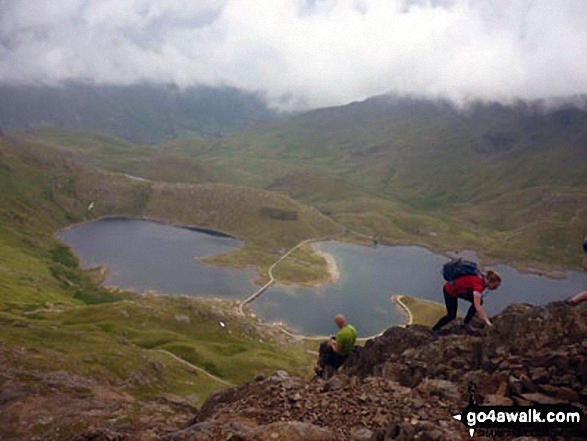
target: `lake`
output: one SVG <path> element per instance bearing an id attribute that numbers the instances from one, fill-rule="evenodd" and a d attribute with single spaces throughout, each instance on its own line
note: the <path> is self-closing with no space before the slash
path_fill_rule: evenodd
<path id="1" fill-rule="evenodd" d="M 164 293 L 175 293 L 206 297 L 220 297 L 228 299 L 243 299 L 257 288 L 252 282 L 256 275 L 253 269 L 238 269 L 208 265 L 197 262 L 195 258 L 212 256 L 230 251 L 240 246 L 242 242 L 234 238 L 209 231 L 171 226 L 156 222 L 136 219 L 114 218 L 105 218 L 69 228 L 58 233 L 58 238 L 70 245 L 85 267 L 107 266 L 111 269 L 104 284 L 137 291 L 155 290 Z"/>
<path id="2" fill-rule="evenodd" d="M 405 317 L 390 302 L 390 294 L 403 294 L 444 303 L 442 288 L 444 281 L 440 273 L 442 266 L 449 258 L 415 246 L 384 246 L 370 247 L 334 242 L 316 244 L 321 250 L 334 256 L 342 276 L 337 284 L 313 288 L 273 286 L 250 306 L 256 314 L 268 321 L 282 321 L 306 334 L 330 334 L 336 332 L 331 318 L 338 312 L 345 314 L 349 322 L 355 325 L 359 334 L 363 336 L 373 335 L 393 324 L 402 324 Z M 567 278 L 559 280 L 551 279 L 534 274 L 523 274 L 506 265 L 490 266 L 504 278 L 499 290 L 491 291 L 485 296 L 484 306 L 490 315 L 498 313 L 511 303 L 524 302 L 535 304 L 544 304 L 554 300 L 561 300 L 587 288 L 587 272 L 566 272 Z M 460 307 L 462 312 L 466 312 L 469 304 L 461 300 Z"/>
<path id="3" fill-rule="evenodd" d="M 314 245 L 335 257 L 341 276 L 337 283 L 314 288 L 274 285 L 250 305 L 252 310 L 265 321 L 282 321 L 300 333 L 322 335 L 335 333 L 332 317 L 339 312 L 345 314 L 361 336 L 373 335 L 392 325 L 403 323 L 404 317 L 389 299 L 392 294 L 403 294 L 443 303 L 441 267 L 449 258 L 415 246 L 386 246 L 368 247 L 336 242 L 325 242 Z M 112 268 L 105 284 L 138 291 L 155 290 L 164 293 L 243 300 L 259 288 L 250 281 L 256 276 L 254 270 L 216 267 L 195 262 L 197 257 L 206 257 L 227 252 L 239 246 L 241 242 L 233 238 L 198 230 L 176 227 L 146 220 L 110 218 L 86 223 L 60 232 L 58 237 L 70 245 L 81 259 L 84 267 L 107 266 Z M 587 272 L 566 272 L 567 279 L 555 280 L 533 274 L 522 274 L 507 265 L 491 266 L 503 276 L 501 288 L 486 295 L 484 305 L 489 314 L 498 313 L 510 303 L 521 302 L 540 304 L 563 299 L 587 288 Z M 467 304 L 460 302 L 464 312 Z"/>

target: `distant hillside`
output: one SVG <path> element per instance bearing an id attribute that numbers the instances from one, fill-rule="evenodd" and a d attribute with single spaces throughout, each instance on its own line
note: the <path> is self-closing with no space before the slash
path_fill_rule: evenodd
<path id="1" fill-rule="evenodd" d="M 48 126 L 72 130 L 90 130 L 112 135 L 137 143 L 156 144 L 166 140 L 187 137 L 217 138 L 238 132 L 259 122 L 275 117 L 275 113 L 269 109 L 261 96 L 231 88 L 196 87 L 183 90 L 171 85 L 162 86 L 146 84 L 124 86 L 90 85 L 70 83 L 60 87 L 38 86 L 18 86 L 0 85 L 0 127 L 7 132 Z"/>
<path id="2" fill-rule="evenodd" d="M 218 140 L 187 139 L 170 141 L 156 146 L 138 146 L 86 132 L 39 130 L 18 137 L 19 141 L 42 148 L 55 148 L 86 164 L 168 183 L 224 183 L 280 192 L 318 209 L 338 224 L 384 243 L 419 244 L 438 251 L 469 249 L 479 251 L 484 263 L 505 261 L 520 268 L 534 268 L 542 271 L 560 268 L 580 268 L 583 257 L 580 242 L 587 231 L 587 112 L 583 107 L 570 105 L 547 109 L 539 103 L 508 106 L 495 103 L 470 105 L 467 109 L 459 109 L 447 102 L 383 96 L 344 106 L 317 110 L 296 116 L 269 121 L 251 130 Z"/>
<path id="3" fill-rule="evenodd" d="M 54 236 L 58 228 L 106 214 L 156 218 L 162 221 L 205 226 L 234 233 L 245 241 L 238 254 L 239 264 L 255 263 L 265 269 L 279 257 L 279 250 L 300 242 L 303 238 L 339 231 L 338 227 L 320 213 L 285 196 L 256 189 L 238 188 L 222 184 L 186 185 L 142 181 L 75 162 L 70 155 L 44 145 L 29 145 L 7 136 L 0 138 L 0 436 L 1 440 L 60 439 L 111 439 L 92 435 L 93 429 L 117 420 L 131 432 L 161 434 L 178 429 L 190 420 L 193 410 L 213 391 L 285 368 L 308 374 L 312 358 L 304 345 L 250 316 L 238 314 L 235 302 L 179 296 L 140 295 L 97 286 L 98 271 L 81 271 L 77 257 Z M 280 220 L 266 214 L 296 212 L 296 219 Z M 86 209 L 94 201 L 94 211 Z"/>
<path id="4" fill-rule="evenodd" d="M 278 121 L 222 141 L 205 151 L 194 146 L 193 157 L 215 175 L 231 182 L 285 192 L 292 197 L 315 205 L 340 223 L 389 242 L 420 243 L 439 249 L 470 247 L 493 259 L 530 263 L 578 266 L 581 258 L 580 239 L 587 229 L 587 111 L 571 106 L 546 111 L 540 104 L 519 103 L 513 106 L 478 103 L 462 111 L 445 102 L 393 97 L 377 97 L 362 102 L 334 108 L 322 109 Z"/>
<path id="5" fill-rule="evenodd" d="M 519 170 L 517 162 L 525 161 L 523 171 L 530 172 L 511 183 L 510 187 L 524 186 L 529 187 L 547 183 L 557 183 L 579 186 L 587 185 L 587 175 L 582 168 L 587 160 L 587 111 L 572 106 L 547 112 L 536 106 L 520 103 L 515 106 L 505 106 L 495 103 L 474 105 L 462 111 L 448 103 L 407 98 L 377 97 L 361 102 L 339 107 L 316 110 L 294 117 L 280 120 L 226 140 L 206 152 L 221 165 L 231 161 L 240 168 L 262 168 L 265 184 L 302 192 L 301 184 L 312 185 L 307 179 L 297 182 L 299 175 L 322 169 L 332 176 L 348 182 L 346 186 L 391 195 L 401 192 L 401 199 L 414 205 L 426 207 L 467 199 L 472 196 L 471 186 L 466 183 L 474 176 L 485 178 L 508 175 L 514 170 Z M 546 159 L 551 157 L 559 167 L 553 168 L 551 163 L 534 164 L 530 158 Z M 501 192 L 485 188 L 488 196 Z M 275 168 L 276 164 L 283 165 L 288 173 L 284 175 L 283 168 Z M 483 165 L 490 166 L 474 170 L 470 167 Z M 296 170 L 301 165 L 306 171 Z"/>

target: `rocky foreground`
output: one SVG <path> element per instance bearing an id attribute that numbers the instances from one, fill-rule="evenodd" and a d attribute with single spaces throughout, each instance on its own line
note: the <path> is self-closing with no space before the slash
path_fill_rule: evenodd
<path id="1" fill-rule="evenodd" d="M 570 403 L 587 411 L 587 304 L 575 307 L 558 302 L 542 307 L 515 304 L 493 319 L 495 327 L 477 330 L 471 335 L 456 324 L 435 341 L 428 328 L 417 326 L 389 328 L 381 337 L 368 341 L 361 352 L 352 355 L 342 370 L 330 380 L 298 378 L 279 371 L 269 377 L 215 393 L 199 409 L 164 394 L 157 401 L 143 401 L 124 392 L 125 384 L 106 384 L 70 373 L 31 371 L 29 365 L 34 353 L 10 351 L 0 345 L 0 439 L 97 441 L 266 440 L 461 440 L 470 439 L 465 426 L 451 417 L 463 410 L 471 398 L 469 388 L 473 385 L 476 402 L 496 405 Z M 164 370 L 163 365 L 152 361 L 142 373 L 145 381 L 156 380 Z M 574 439 L 587 439 L 587 426 L 577 429 Z M 52 429 L 40 430 L 44 424 Z"/>
<path id="2" fill-rule="evenodd" d="M 473 384 L 475 397 L 479 403 L 498 405 L 572 403 L 587 412 L 587 305 L 572 307 L 559 302 L 543 307 L 512 305 L 494 319 L 494 327 L 470 335 L 457 325 L 446 329 L 443 336 L 434 341 L 428 329 L 420 326 L 390 328 L 380 337 L 368 342 L 361 354 L 354 354 L 341 372 L 329 380 L 293 378 L 284 372 L 212 395 L 185 428 L 162 436 L 164 441 L 197 440 L 392 440 L 453 440 L 470 439 L 465 427 L 453 419 L 453 415 L 461 412 L 470 400 L 469 387 Z M 584 425 L 576 434 L 576 439 L 587 439 L 587 429 Z"/>

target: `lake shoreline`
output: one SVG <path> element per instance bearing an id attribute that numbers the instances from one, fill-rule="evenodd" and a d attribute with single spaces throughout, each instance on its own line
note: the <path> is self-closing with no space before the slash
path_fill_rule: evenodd
<path id="1" fill-rule="evenodd" d="M 413 324 L 413 315 L 411 311 L 402 301 L 403 295 L 393 294 L 390 297 L 391 302 L 395 305 L 398 310 L 404 315 L 405 321 L 404 327 Z"/>
<path id="2" fill-rule="evenodd" d="M 143 216 L 111 215 L 105 215 L 72 223 L 58 229 L 55 233 L 57 237 L 60 232 L 67 231 L 73 228 L 89 223 L 104 220 L 143 221 L 157 223 L 163 225 L 199 232 L 213 236 L 235 239 L 244 242 L 243 239 L 229 233 L 217 229 L 196 225 L 178 223 L 171 221 L 155 217 Z"/>
<path id="3" fill-rule="evenodd" d="M 516 269 L 521 274 L 530 274 L 539 276 L 554 280 L 560 280 L 567 279 L 567 272 L 576 272 L 587 271 L 587 257 L 580 264 L 571 266 L 560 266 L 524 260 L 506 260 L 498 258 L 486 256 L 482 251 L 473 251 L 476 255 L 478 260 L 483 268 L 490 269 L 494 266 L 502 265 L 509 266 Z M 379 241 L 375 246 L 372 241 L 362 238 L 348 238 L 348 240 L 338 240 L 338 242 L 351 244 L 368 247 L 385 246 L 390 247 L 413 246 L 423 248 L 435 254 L 441 255 L 450 259 L 454 258 L 460 253 L 465 253 L 473 250 L 468 250 L 464 249 L 457 252 L 449 250 L 441 246 L 429 243 L 406 241 L 393 242 L 387 241 Z"/>
<path id="4" fill-rule="evenodd" d="M 326 282 L 318 283 L 311 286 L 318 287 L 325 284 L 334 284 L 340 282 L 341 273 L 338 265 L 334 256 L 320 248 L 320 244 L 315 243 L 311 245 L 312 250 L 318 255 L 324 258 L 327 264 L 327 269 L 329 276 L 329 280 Z"/>
<path id="5" fill-rule="evenodd" d="M 548 265 L 544 267 L 537 267 L 536 263 L 509 261 L 485 257 L 481 251 L 473 251 L 481 262 L 483 267 L 488 269 L 494 266 L 501 265 L 511 266 L 522 274 L 532 274 L 555 280 L 562 280 L 567 278 L 567 273 L 576 271 L 587 270 L 587 260 L 577 267 L 557 267 Z M 57 230 L 55 234 L 57 237 L 60 232 L 91 222 L 103 220 L 137 220 L 154 222 L 160 224 L 199 232 L 213 236 L 230 238 L 242 241 L 244 246 L 245 240 L 230 233 L 218 229 L 197 225 L 177 223 L 157 216 L 103 215 L 73 223 Z M 334 256 L 319 249 L 319 243 L 336 242 L 358 245 L 368 247 L 374 246 L 364 240 L 338 240 L 321 242 L 319 240 L 311 245 L 312 250 L 326 259 L 331 280 L 327 282 L 318 281 L 306 283 L 293 281 L 285 284 L 316 287 L 329 283 L 337 283 L 340 279 L 341 274 Z M 379 242 L 376 246 L 396 247 L 401 246 L 411 246 L 423 248 L 433 253 L 441 255 L 450 259 L 455 258 L 455 252 L 444 250 L 437 246 L 430 244 L 414 242 L 405 243 L 401 242 L 394 243 L 386 242 Z M 214 263 L 209 263 L 214 266 L 227 266 L 237 268 L 242 268 L 242 266 L 234 265 L 221 265 Z M 468 250 L 462 250 L 456 253 L 464 253 Z M 259 274 L 260 265 L 256 265 Z"/>
<path id="6" fill-rule="evenodd" d="M 303 289 L 297 284 L 284 288 L 278 278 L 275 287 L 260 299 L 256 313 L 266 321 L 283 321 L 307 335 L 322 334 L 331 330 L 329 317 L 338 312 L 346 313 L 365 334 L 371 335 L 393 326 L 416 323 L 426 324 L 437 320 L 444 307 L 436 303 L 439 299 L 437 292 L 443 282 L 439 270 L 448 258 L 417 246 L 380 246 L 372 247 L 349 245 L 348 242 L 326 238 L 306 239 L 286 252 L 281 250 L 280 257 L 269 269 L 273 269 L 292 254 L 292 267 L 305 265 L 313 271 L 314 289 L 306 284 Z M 83 245 L 80 249 L 88 252 L 95 246 L 102 260 L 93 260 L 92 254 L 80 254 L 83 268 L 102 262 L 110 265 L 115 278 L 108 278 L 108 286 L 120 286 L 139 293 L 154 288 L 169 295 L 185 293 L 194 297 L 212 297 L 242 301 L 243 296 L 257 290 L 251 283 L 252 272 L 237 274 L 227 270 L 214 273 L 211 268 L 194 267 L 194 263 L 206 255 L 215 256 L 230 249 L 231 239 L 212 238 L 176 229 L 166 229 L 164 223 L 135 219 L 136 224 L 126 223 L 128 218 L 110 217 L 111 222 L 105 221 L 101 226 L 89 221 L 87 236 L 83 231 L 59 234 L 67 243 Z M 531 300 L 538 305 L 550 300 L 561 292 L 573 294 L 587 278 L 569 272 L 569 282 L 564 286 L 537 276 L 522 276 L 512 268 L 497 267 L 504 278 L 504 295 L 494 296 L 488 304 L 488 313 L 497 314 L 510 303 Z M 414 301 L 416 296 L 434 302 L 436 306 Z M 198 254 L 199 240 L 205 245 L 206 253 Z M 398 294 L 390 299 L 390 293 L 408 294 L 404 297 Z M 292 252 L 301 249 L 298 259 Z M 469 258 L 465 252 L 456 255 Z M 124 274 L 125 264 L 131 269 Z M 74 238 L 72 243 L 66 237 Z"/>

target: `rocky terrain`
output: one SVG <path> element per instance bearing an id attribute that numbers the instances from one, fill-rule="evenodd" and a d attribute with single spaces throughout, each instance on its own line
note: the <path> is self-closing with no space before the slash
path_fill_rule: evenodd
<path id="1" fill-rule="evenodd" d="M 468 334 L 457 325 L 446 329 L 440 339 L 434 340 L 428 329 L 420 326 L 390 328 L 380 337 L 367 342 L 363 351 L 353 355 L 341 372 L 329 380 L 294 378 L 283 372 L 231 389 L 221 391 L 211 396 L 184 429 L 162 436 L 164 441 L 230 439 L 235 440 L 392 440 L 451 440 L 470 439 L 465 427 L 451 417 L 464 409 L 470 399 L 469 388 L 473 386 L 475 399 L 480 403 L 493 405 L 570 403 L 587 410 L 587 305 L 572 307 L 558 301 L 542 308 L 519 304 L 512 305 L 494 319 L 494 327 Z M 575 435 L 578 440 L 587 437 L 587 429 L 583 426 Z"/>
<path id="2" fill-rule="evenodd" d="M 136 440 L 184 441 L 191 440 L 371 440 L 465 440 L 470 438 L 465 426 L 451 417 L 466 408 L 472 396 L 480 404 L 515 405 L 570 403 L 587 412 L 587 304 L 573 307 L 560 301 L 541 307 L 519 304 L 512 305 L 493 319 L 494 327 L 468 333 L 458 324 L 446 328 L 438 339 L 434 339 L 428 328 L 419 325 L 389 328 L 382 336 L 368 341 L 362 351 L 353 354 L 341 371 L 328 381 L 316 378 L 300 378 L 281 371 L 245 384 L 213 393 L 199 409 L 176 397 L 163 395 L 155 401 L 142 401 L 122 392 L 119 384 L 99 384 L 70 373 L 31 371 L 10 358 L 35 356 L 7 351 L 0 345 L 0 403 L 4 410 L 0 415 L 0 431 L 5 439 L 49 439 L 109 441 Z M 26 428 L 39 427 L 39 422 L 51 425 L 52 419 L 61 421 L 54 431 L 37 435 Z M 578 428 L 571 439 L 587 439 L 587 427 Z M 155 376 L 162 368 L 156 362 L 149 366 Z"/>

